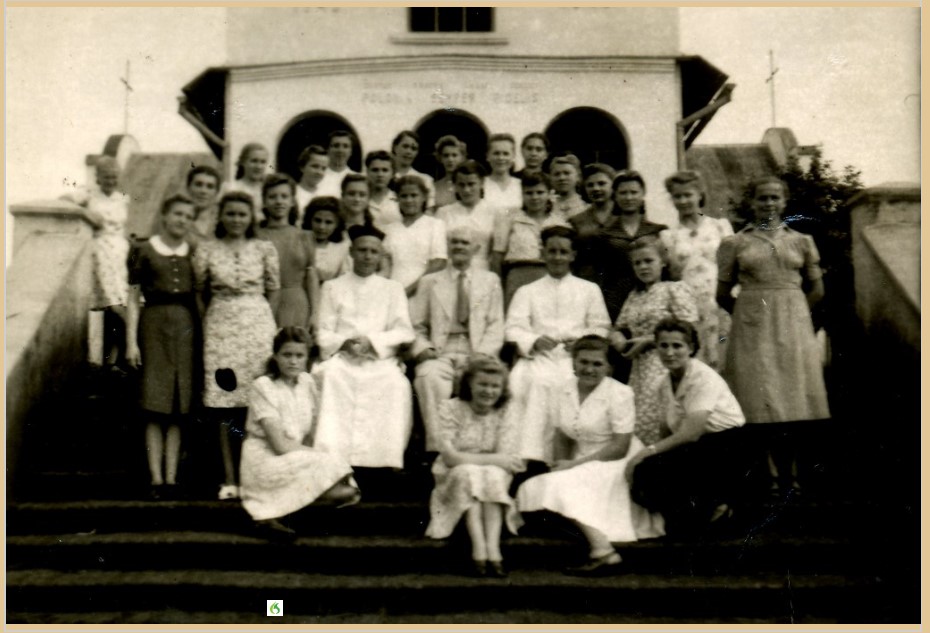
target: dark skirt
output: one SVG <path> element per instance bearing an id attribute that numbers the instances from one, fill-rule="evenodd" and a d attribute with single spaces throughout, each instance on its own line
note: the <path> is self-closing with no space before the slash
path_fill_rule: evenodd
<path id="1" fill-rule="evenodd" d="M 187 414 L 191 410 L 196 372 L 195 361 L 195 351 L 197 347 L 197 324 L 192 307 L 180 304 L 150 305 L 143 308 L 140 319 L 140 347 L 142 358 L 142 374 L 141 407 L 148 411 L 165 414 Z"/>

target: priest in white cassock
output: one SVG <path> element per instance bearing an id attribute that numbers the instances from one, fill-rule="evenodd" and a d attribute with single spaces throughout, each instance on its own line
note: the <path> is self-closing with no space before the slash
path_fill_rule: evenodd
<path id="1" fill-rule="evenodd" d="M 410 353 L 417 362 L 414 383 L 426 432 L 426 451 L 439 451 L 438 407 L 441 401 L 452 397 L 454 385 L 460 378 L 469 357 L 473 354 L 485 354 L 497 358 L 503 345 L 504 329 L 503 299 L 500 278 L 494 273 L 470 266 L 479 246 L 473 231 L 465 225 L 452 228 L 447 235 L 449 263 L 445 269 L 422 277 L 410 304 L 411 318 L 417 337 Z"/>
<path id="2" fill-rule="evenodd" d="M 546 419 L 547 395 L 573 379 L 571 347 L 578 338 L 591 334 L 606 337 L 611 324 L 602 292 L 596 284 L 571 275 L 571 265 L 575 258 L 575 231 L 569 227 L 553 226 L 542 231 L 543 256 L 548 275 L 518 289 L 508 310 L 505 331 L 505 339 L 516 344 L 520 357 L 510 375 L 510 387 L 514 406 L 518 407 L 523 421 L 521 458 L 552 462 L 553 429 Z"/>
<path id="3" fill-rule="evenodd" d="M 397 357 L 399 346 L 412 343 L 415 337 L 410 321 L 408 304 L 404 289 L 400 283 L 375 274 L 382 257 L 383 232 L 371 226 L 353 226 L 349 230 L 354 271 L 326 282 L 322 288 L 319 330 L 317 340 L 324 361 L 313 372 L 322 376 L 321 405 L 313 446 L 345 458 L 352 466 L 401 468 L 412 425 L 412 407 L 411 388 Z"/>

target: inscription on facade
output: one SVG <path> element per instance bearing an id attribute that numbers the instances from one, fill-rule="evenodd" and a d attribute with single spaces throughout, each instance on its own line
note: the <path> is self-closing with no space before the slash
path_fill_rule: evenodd
<path id="1" fill-rule="evenodd" d="M 534 82 L 504 82 L 497 84 L 486 82 L 467 82 L 455 85 L 425 81 L 414 81 L 407 83 L 395 82 L 379 79 L 365 78 L 362 82 L 360 98 L 362 103 L 376 105 L 414 105 L 428 102 L 437 107 L 452 106 L 466 106 L 480 104 L 503 105 L 531 105 L 539 102 L 539 85 Z"/>

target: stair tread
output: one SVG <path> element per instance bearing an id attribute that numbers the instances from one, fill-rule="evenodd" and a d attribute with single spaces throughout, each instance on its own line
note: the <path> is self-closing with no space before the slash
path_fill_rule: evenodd
<path id="1" fill-rule="evenodd" d="M 262 588 L 311 590 L 324 589 L 399 589 L 476 587 L 474 586 L 553 587 L 591 589 L 595 588 L 680 590 L 709 589 L 810 589 L 824 587 L 843 587 L 866 586 L 882 582 L 873 575 L 778 574 L 697 576 L 670 576 L 666 574 L 622 574 L 606 577 L 573 577 L 557 571 L 539 570 L 515 570 L 503 581 L 449 574 L 339 575 L 292 572 L 255 572 L 212 570 L 108 571 L 91 570 L 63 571 L 48 569 L 7 571 L 7 586 L 12 587 L 113 586 L 150 585 L 175 587 L 179 585 L 242 588 Z"/>

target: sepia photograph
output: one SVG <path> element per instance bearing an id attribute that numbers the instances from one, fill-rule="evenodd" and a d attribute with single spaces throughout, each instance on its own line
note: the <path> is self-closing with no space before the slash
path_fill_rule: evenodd
<path id="1" fill-rule="evenodd" d="M 428 6 L 330 4 L 109 6 L 5 2 L 6 625 L 312 625 L 366 625 L 919 625 L 921 615 L 920 238 L 920 5 L 870 6 Z"/>

